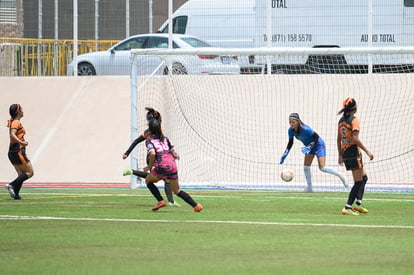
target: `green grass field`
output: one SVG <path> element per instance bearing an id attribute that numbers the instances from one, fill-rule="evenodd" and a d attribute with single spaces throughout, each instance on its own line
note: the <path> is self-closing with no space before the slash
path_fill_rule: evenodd
<path id="1" fill-rule="evenodd" d="M 340 214 L 348 193 L 302 193 L 296 192 L 188 190 L 194 199 L 204 205 L 202 213 L 196 213 L 179 198 L 175 197 L 182 207 L 166 207 L 157 212 L 150 211 L 155 202 L 148 190 L 110 189 L 60 189 L 23 188 L 24 201 L 11 201 L 5 189 L 0 195 L 0 225 L 1 241 L 0 252 L 1 274 L 261 274 L 414 274 L 414 194 L 366 193 L 365 204 L 370 213 L 358 216 L 345 216 Z"/>

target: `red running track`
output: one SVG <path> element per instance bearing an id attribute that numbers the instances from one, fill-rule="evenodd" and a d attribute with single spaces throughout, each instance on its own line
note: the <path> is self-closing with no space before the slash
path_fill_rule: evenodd
<path id="1" fill-rule="evenodd" d="M 130 188 L 130 183 L 91 183 L 73 182 L 63 183 L 65 182 L 55 183 L 40 183 L 26 182 L 28 183 L 24 183 L 24 187 L 28 187 L 49 188 Z M 1 183 L 4 185 L 7 183 Z"/>

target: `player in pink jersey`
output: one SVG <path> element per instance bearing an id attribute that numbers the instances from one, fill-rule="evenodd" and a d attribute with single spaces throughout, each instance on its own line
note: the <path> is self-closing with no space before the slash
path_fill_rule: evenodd
<path id="1" fill-rule="evenodd" d="M 146 129 L 138 138 L 134 140 L 127 150 L 123 155 L 122 158 L 125 159 L 129 156 L 132 150 L 140 143 L 144 141 L 152 135 L 149 129 Z M 162 119 L 161 114 L 155 109 L 150 107 L 146 107 L 147 112 L 146 116 L 147 122 L 153 119 L 157 120 L 161 125 Z M 163 181 L 165 182 L 164 186 L 164 190 L 167 196 L 168 201 L 169 205 L 181 207 L 174 199 L 173 194 L 170 185 L 167 181 Z M 123 173 L 124 176 L 133 175 L 140 177 L 145 179 L 148 173 L 130 168 L 126 168 Z M 147 154 L 147 165 L 149 160 Z"/>
<path id="2" fill-rule="evenodd" d="M 189 194 L 182 190 L 180 190 L 178 178 L 178 171 L 175 159 L 179 159 L 179 155 L 175 150 L 168 138 L 164 136 L 160 123 L 157 120 L 153 119 L 149 121 L 149 129 L 152 135 L 146 141 L 146 145 L 149 156 L 149 161 L 148 166 L 144 168 L 144 172 L 151 171 L 151 173 L 146 177 L 145 181 L 149 190 L 157 200 L 159 202 L 151 209 L 155 211 L 167 205 L 166 203 L 155 184 L 153 184 L 163 179 L 169 182 L 174 193 L 175 194 L 193 207 L 194 212 L 200 212 L 203 208 L 201 204 L 195 202 Z"/>

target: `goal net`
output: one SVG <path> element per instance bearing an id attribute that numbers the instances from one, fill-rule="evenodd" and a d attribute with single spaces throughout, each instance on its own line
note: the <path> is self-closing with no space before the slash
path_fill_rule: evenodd
<path id="1" fill-rule="evenodd" d="M 345 175 L 349 183 L 353 183 L 351 172 L 339 165 L 336 142 L 337 134 L 338 113 L 345 98 L 350 97 L 356 98 L 361 126 L 360 138 L 375 157 L 371 162 L 363 152 L 363 163 L 369 177 L 366 191 L 414 192 L 414 146 L 413 113 L 414 99 L 412 90 L 414 86 L 414 48 L 298 49 L 265 48 L 261 49 L 245 49 L 151 50 L 147 51 L 137 50 L 132 52 L 131 97 L 131 140 L 147 128 L 144 107 L 152 107 L 160 111 L 166 136 L 170 138 L 181 158 L 178 162 L 180 185 L 184 187 L 200 188 L 261 189 L 301 191 L 306 185 L 304 174 L 304 156 L 301 152 L 302 143 L 295 139 L 292 149 L 282 166 L 278 162 L 288 143 L 289 113 L 298 112 L 303 122 L 313 128 L 326 143 L 326 164 Z M 319 170 L 316 156 L 311 167 L 314 191 L 346 191 L 338 178 Z M 133 155 L 131 164 L 139 168 L 146 166 L 146 151 L 144 145 L 139 145 Z M 285 167 L 295 171 L 295 179 L 288 183 L 281 180 L 280 173 Z"/>

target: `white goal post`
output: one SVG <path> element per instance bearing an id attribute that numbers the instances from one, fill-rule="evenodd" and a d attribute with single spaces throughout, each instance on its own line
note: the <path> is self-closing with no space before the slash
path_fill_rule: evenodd
<path id="1" fill-rule="evenodd" d="M 342 101 L 349 96 L 355 98 L 358 104 L 357 116 L 361 119 L 361 139 L 376 158 L 372 162 L 363 154 L 364 164 L 369 177 L 366 191 L 414 192 L 414 131 L 413 127 L 414 47 L 398 47 L 374 48 L 313 48 L 189 49 L 165 49 L 133 50 L 131 57 L 131 141 L 147 127 L 144 107 L 153 107 L 162 113 L 164 133 L 170 138 L 181 158 L 178 162 L 180 183 L 184 187 L 283 190 L 300 191 L 306 186 L 303 169 L 303 154 L 299 151 L 302 145 L 297 139 L 283 166 L 278 163 L 288 141 L 288 115 L 293 112 L 299 113 L 304 123 L 310 125 L 325 141 L 327 148 L 326 164 L 346 175 L 348 181 L 352 184 L 352 174 L 337 164 L 336 133 Z M 314 191 L 346 191 L 337 177 L 319 171 L 316 157 L 311 167 Z M 195 68 L 191 68 L 194 58 L 206 58 L 215 59 L 223 66 L 229 62 L 239 67 L 239 73 L 201 73 Z M 145 145 L 139 145 L 131 155 L 131 166 L 141 168 L 145 166 Z M 280 179 L 280 173 L 283 168 L 289 168 L 295 171 L 295 179 L 287 184 Z M 153 72 L 142 74 L 143 66 L 150 67 L 155 59 L 159 63 Z M 180 59 L 186 70 L 175 71 L 174 66 Z M 136 179 L 131 181 L 131 187 L 135 187 Z"/>

